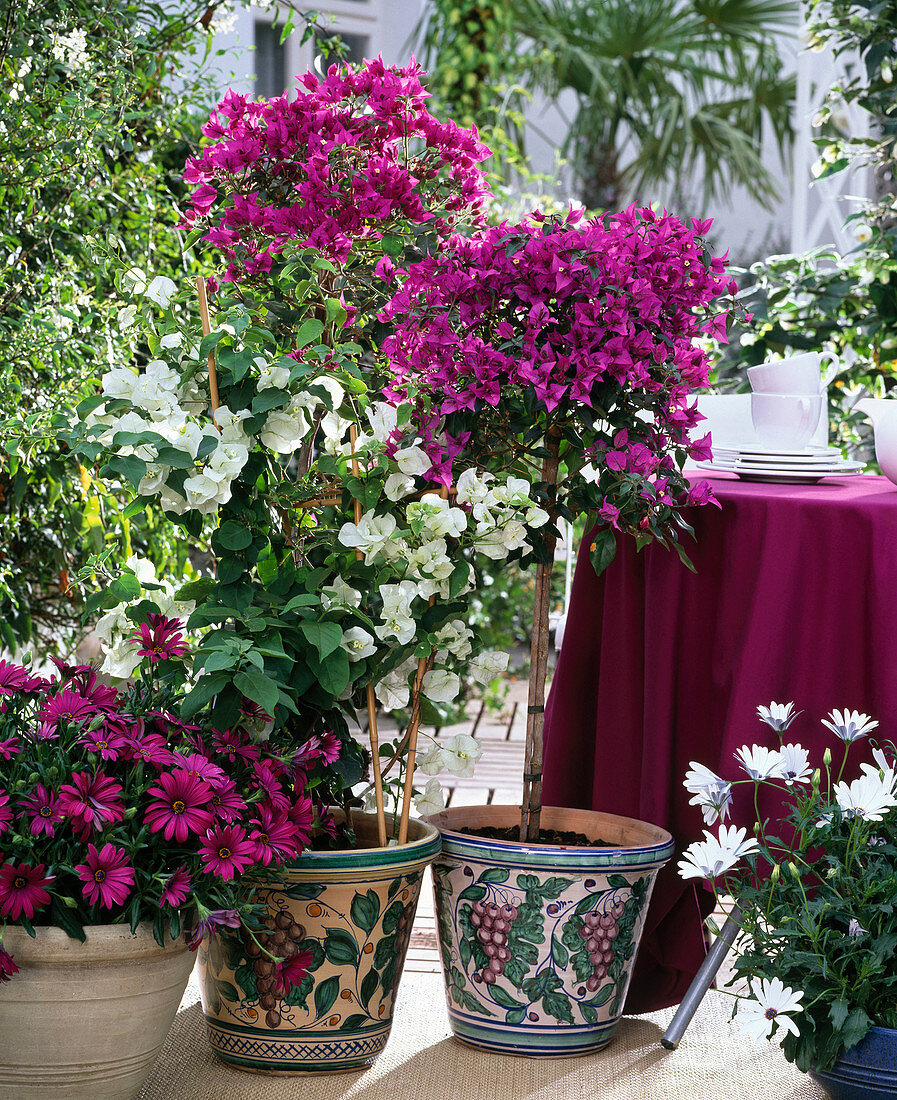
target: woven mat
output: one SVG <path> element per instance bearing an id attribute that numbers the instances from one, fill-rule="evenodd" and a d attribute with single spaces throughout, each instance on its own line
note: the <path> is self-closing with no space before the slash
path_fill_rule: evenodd
<path id="1" fill-rule="evenodd" d="M 714 991 L 709 992 L 676 1052 L 664 1051 L 659 1042 L 673 1010 L 623 1020 L 612 1044 L 596 1054 L 579 1058 L 529 1059 L 480 1053 L 451 1039 L 440 975 L 407 973 L 403 978 L 391 1039 L 375 1065 L 366 1072 L 300 1078 L 257 1075 L 230 1068 L 214 1059 L 206 1042 L 201 1006 L 195 1002 L 180 1011 L 164 1048 L 140 1096 L 140 1100 L 304 1100 L 528 1100 L 643 1100 L 825 1100 L 824 1095 L 806 1076 L 795 1070 L 771 1043 L 756 1047 L 741 1039 L 729 1020 L 732 999 Z M 192 985 L 185 1002 L 197 995 Z"/>

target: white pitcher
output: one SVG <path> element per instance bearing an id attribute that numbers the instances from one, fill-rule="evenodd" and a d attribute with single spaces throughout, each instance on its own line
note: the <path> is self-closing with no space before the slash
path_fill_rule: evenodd
<path id="1" fill-rule="evenodd" d="M 876 459 L 884 475 L 897 485 L 897 399 L 889 398 L 865 398 L 856 403 L 855 408 L 869 418 L 873 422 Z"/>

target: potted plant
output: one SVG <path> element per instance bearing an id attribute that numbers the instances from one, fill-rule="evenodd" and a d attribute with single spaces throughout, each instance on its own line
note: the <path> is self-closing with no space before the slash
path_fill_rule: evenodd
<path id="1" fill-rule="evenodd" d="M 0 1085 L 21 1094 L 135 1096 L 165 1039 L 193 966 L 195 949 L 206 930 L 219 925 L 258 928 L 251 877 L 296 856 L 310 837 L 314 808 L 304 780 L 325 752 L 322 741 L 300 769 L 285 757 L 276 739 L 261 744 L 251 739 L 246 714 L 224 729 L 185 723 L 177 716 L 186 650 L 180 621 L 152 613 L 132 629 L 128 644 L 137 657 L 136 679 L 121 691 L 101 681 L 92 667 L 58 664 L 53 677 L 36 676 L 25 667 L 0 661 L 0 757 L 3 761 L 0 795 L 0 979 L 5 983 L 0 991 Z"/>
<path id="2" fill-rule="evenodd" d="M 499 560 L 549 518 L 520 484 L 505 476 L 494 483 L 502 494 L 485 520 L 473 517 L 460 482 L 456 493 L 433 478 L 434 461 L 448 463 L 461 444 L 448 433 L 420 445 L 409 404 L 384 401 L 379 310 L 391 293 L 395 261 L 436 247 L 466 213 L 476 219 L 485 194 L 477 162 L 487 154 L 473 134 L 429 116 L 416 65 L 390 70 L 378 60 L 301 78 L 298 96 L 259 103 L 229 93 L 205 129 L 209 142 L 187 171 L 196 188 L 185 218 L 194 242 L 203 238 L 225 253 L 225 276 L 198 284 L 204 336 L 198 337 L 191 289 L 162 283 L 140 301 L 150 360 L 143 369 L 115 368 L 102 377 L 102 392 L 79 406 L 80 422 L 65 438 L 106 479 L 128 483 L 134 498 L 125 512 L 161 506 L 213 566 L 175 595 L 196 602 L 187 627 L 200 633 L 193 666 L 198 674 L 179 709 L 185 722 L 202 713 L 223 729 L 249 708 L 292 753 L 295 767 L 327 737 L 335 825 L 267 893 L 270 940 L 217 932 L 199 954 L 212 1044 L 223 1059 L 248 1068 L 314 1072 L 367 1066 L 385 1044 L 423 868 L 440 847 L 435 828 L 409 819 L 421 714 L 456 698 L 461 667 L 488 681 L 503 664 L 503 655 L 484 653 L 464 620 L 465 595 L 477 583 L 472 548 Z M 103 628 L 113 654 L 117 653 L 115 623 L 126 611 L 111 591 L 98 594 L 91 606 L 111 617 Z M 400 737 L 379 738 L 376 702 L 407 714 Z M 273 973 L 300 927 L 309 957 L 289 964 L 290 985 Z M 361 813 L 353 791 L 369 770 L 372 816 Z M 369 748 L 353 736 L 358 710 L 367 711 Z M 425 764 L 451 762 L 452 752 L 434 746 L 421 753 Z M 428 808 L 442 807 L 437 784 L 424 794 Z M 463 768 L 472 746 L 453 754 Z"/>
<path id="3" fill-rule="evenodd" d="M 514 556 L 537 564 L 530 675 L 522 821 L 516 807 L 458 808 L 432 816 L 443 836 L 443 851 L 435 870 L 438 916 L 452 1025 L 458 1038 L 493 1049 L 548 1055 L 592 1050 L 608 1042 L 620 1013 L 654 875 L 673 852 L 670 835 L 652 825 L 541 806 L 542 734 L 548 641 L 549 588 L 558 519 L 585 513 L 597 520 L 590 550 L 598 572 L 612 560 L 619 533 L 671 546 L 684 556 L 678 534 L 689 529 L 681 508 L 708 500 L 707 486 L 691 488 L 681 471 L 686 457 L 707 457 L 710 437 L 689 438 L 699 419 L 692 392 L 707 383 L 707 360 L 698 338 L 726 327 L 716 299 L 735 290 L 722 258 L 711 258 L 701 240 L 710 222 L 683 223 L 669 214 L 634 208 L 584 221 L 581 211 L 548 219 L 537 213 L 520 225 L 503 224 L 450 240 L 435 253 L 411 265 L 381 317 L 395 330 L 384 342 L 396 379 L 388 391 L 394 400 L 411 400 L 416 430 L 436 461 L 441 434 L 465 441 L 455 463 L 440 466 L 444 478 L 455 476 L 473 515 L 485 520 L 503 490 L 489 480 L 492 472 L 508 475 L 547 512 L 550 521 L 509 548 Z"/>
<path id="4" fill-rule="evenodd" d="M 879 725 L 864 713 L 834 711 L 822 722 L 844 746 L 838 762 L 828 747 L 818 762 L 798 742 L 785 743 L 785 734 L 796 717 L 792 703 L 757 708 L 779 737 L 780 749 L 746 745 L 737 754 L 742 777 L 723 778 L 696 763 L 684 782 L 709 825 L 740 813 L 734 790 L 741 785 L 754 806 L 778 805 L 778 812 L 758 814 L 752 829 L 723 824 L 687 849 L 679 866 L 682 877 L 706 878 L 717 895 L 731 894 L 739 906 L 741 930 L 734 944 L 733 1017 L 747 1038 L 780 1042 L 786 1058 L 813 1077 L 834 1100 L 897 1097 L 897 1021 L 893 956 L 897 938 L 897 853 L 894 828 L 897 805 L 897 748 L 889 741 L 872 748 L 872 762 L 861 763 L 855 779 L 844 778 L 851 745 Z"/>

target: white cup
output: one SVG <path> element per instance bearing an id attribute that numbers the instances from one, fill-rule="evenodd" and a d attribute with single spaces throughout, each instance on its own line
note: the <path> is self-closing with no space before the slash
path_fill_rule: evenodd
<path id="1" fill-rule="evenodd" d="M 813 435 L 821 415 L 823 398 L 821 394 L 789 394 L 753 392 L 751 396 L 751 416 L 755 432 L 759 441 L 767 446 L 790 450 L 802 449 L 807 445 Z"/>
<path id="2" fill-rule="evenodd" d="M 757 392 L 770 394 L 775 393 L 792 395 L 797 394 L 820 394 L 837 372 L 838 364 L 837 356 L 830 352 L 809 352 L 783 359 L 770 361 L 747 369 L 747 375 L 753 390 Z M 824 377 L 821 372 L 821 363 L 827 359 L 831 364 Z"/>

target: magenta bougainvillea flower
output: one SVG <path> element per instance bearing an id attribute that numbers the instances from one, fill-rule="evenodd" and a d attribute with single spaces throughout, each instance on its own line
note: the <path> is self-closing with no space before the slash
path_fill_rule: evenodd
<path id="1" fill-rule="evenodd" d="M 58 805 L 63 814 L 72 818 L 73 824 L 86 838 L 94 827 L 99 831 L 107 824 L 122 820 L 126 810 L 119 796 L 123 789 L 121 785 L 100 771 L 92 775 L 86 772 L 77 772 L 72 775 L 72 784 L 64 784 L 60 786 Z"/>
<path id="2" fill-rule="evenodd" d="M 60 808 L 57 796 L 43 784 L 37 783 L 32 789 L 29 795 L 20 801 L 21 808 L 30 819 L 29 831 L 33 836 L 44 835 L 53 838 L 55 830 L 55 825 L 62 820 L 63 814 Z"/>
<path id="3" fill-rule="evenodd" d="M 246 830 L 241 825 L 217 825 L 206 833 L 205 842 L 199 850 L 204 862 L 204 872 L 216 875 L 226 880 L 232 879 L 236 873 L 240 873 L 256 861 L 256 844 L 247 838 Z"/>
<path id="4" fill-rule="evenodd" d="M 53 883 L 53 876 L 44 875 L 45 868 L 43 864 L 32 866 L 22 863 L 6 862 L 0 869 L 0 916 L 16 921 L 23 915 L 30 921 L 34 916 L 35 912 L 49 903 L 50 895 L 45 888 Z"/>
<path id="5" fill-rule="evenodd" d="M 182 631 L 183 625 L 181 621 L 158 614 L 151 614 L 147 623 L 140 624 L 137 631 L 129 639 L 139 643 L 138 655 L 145 657 L 152 663 L 184 655 L 189 651 Z"/>
<path id="6" fill-rule="evenodd" d="M 123 905 L 130 894 L 135 881 L 134 871 L 126 852 L 110 843 L 106 843 L 99 851 L 92 843 L 88 845 L 86 863 L 77 865 L 75 869 L 83 884 L 83 893 L 88 902 L 110 909 Z"/>
<path id="7" fill-rule="evenodd" d="M 168 905 L 176 909 L 185 903 L 189 895 L 191 887 L 191 877 L 186 867 L 181 867 L 176 870 L 167 880 L 160 896 L 159 902 L 161 906 Z"/>
<path id="8" fill-rule="evenodd" d="M 214 818 L 209 806 L 212 795 L 212 788 L 196 776 L 179 769 L 172 772 L 159 774 L 157 785 L 149 788 L 148 793 L 156 798 L 145 811 L 144 820 L 152 832 L 164 830 L 163 834 L 166 840 L 174 839 L 183 844 L 191 834 L 200 835 L 212 825 Z"/>
<path id="9" fill-rule="evenodd" d="M 274 980 L 274 994 L 278 997 L 286 997 L 294 986 L 298 985 L 307 974 L 312 963 L 314 957 L 311 951 L 304 950 L 297 952 L 293 955 L 280 961 L 276 964 L 273 976 Z"/>
<path id="10" fill-rule="evenodd" d="M 8 982 L 14 974 L 19 972 L 19 968 L 15 963 L 12 956 L 0 947 L 0 982 Z"/>
<path id="11" fill-rule="evenodd" d="M 332 66 L 323 79 L 309 73 L 300 78 L 296 92 L 263 102 L 229 91 L 202 131 L 209 140 L 198 158 L 189 159 L 184 179 L 194 186 L 185 222 L 210 224 L 204 239 L 222 250 L 229 261 L 225 280 L 240 280 L 266 273 L 286 247 L 316 249 L 331 262 L 343 262 L 357 244 L 381 239 L 398 221 L 424 226 L 443 236 L 452 230 L 460 213 L 480 220 L 488 191 L 478 164 L 490 155 L 475 133 L 450 122 L 441 123 L 427 112 L 422 68 L 414 60 L 403 68 L 387 67 L 379 57 L 360 66 Z"/>

